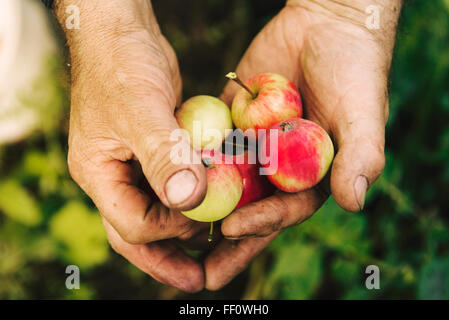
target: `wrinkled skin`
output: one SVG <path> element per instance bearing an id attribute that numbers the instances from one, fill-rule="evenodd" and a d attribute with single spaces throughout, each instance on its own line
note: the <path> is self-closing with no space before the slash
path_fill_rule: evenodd
<path id="1" fill-rule="evenodd" d="M 173 115 L 175 106 L 181 102 L 181 80 L 175 53 L 161 33 L 152 15 L 152 10 L 147 1 L 128 1 L 137 7 L 124 7 L 121 0 L 100 0 L 95 2 L 77 1 L 58 1 L 57 8 L 58 16 L 64 16 L 66 4 L 77 4 L 88 23 L 79 30 L 66 31 L 71 53 L 72 77 L 68 164 L 72 177 L 93 200 L 100 211 L 111 246 L 132 263 L 159 281 L 187 291 L 198 291 L 204 287 L 204 273 L 201 265 L 189 257 L 169 241 L 155 241 L 174 238 L 190 231 L 194 226 L 194 222 L 181 214 L 180 210 L 192 209 L 202 201 L 207 187 L 205 169 L 201 164 L 188 164 L 174 165 L 170 160 L 169 154 L 174 144 L 169 138 L 171 132 L 179 127 Z M 191 196 L 177 204 L 171 204 L 165 187 L 169 178 L 182 169 L 188 169 L 196 176 L 197 183 Z M 120 11 L 120 18 L 110 22 L 110 17 L 101 17 L 99 7 L 108 12 Z M 140 187 L 145 176 L 157 197 L 152 197 Z M 110 28 L 98 29 L 99 19 Z M 133 21 L 122 26 L 120 19 Z M 87 15 L 93 11 L 96 16 L 90 20 Z M 178 190 L 174 195 L 179 195 L 183 190 Z M 137 9 L 140 15 L 135 16 Z"/>
<path id="2" fill-rule="evenodd" d="M 126 11 L 121 0 L 98 0 L 93 3 L 80 0 L 58 0 L 56 11 L 61 22 L 65 17 L 63 7 L 67 4 L 79 4 L 87 22 L 80 31 L 66 30 L 72 57 L 72 99 L 69 146 L 69 168 L 74 179 L 94 201 L 100 211 L 112 247 L 132 263 L 159 281 L 192 292 L 207 288 L 213 291 L 222 288 L 247 266 L 253 258 L 285 228 L 303 222 L 321 206 L 331 192 L 337 203 L 347 211 L 359 211 L 363 206 L 366 191 L 384 168 L 384 135 L 388 112 L 387 80 L 400 1 L 365 1 L 367 6 L 373 3 L 385 3 L 382 29 L 368 32 L 363 23 L 365 16 L 364 9 L 356 10 L 327 1 L 292 0 L 256 37 L 243 57 L 236 71 L 243 80 L 265 71 L 283 74 L 298 86 L 303 98 L 305 117 L 319 123 L 333 138 L 336 149 L 336 155 L 329 175 L 321 187 L 294 194 L 278 193 L 269 198 L 240 208 L 224 220 L 220 231 L 225 236 L 208 255 L 203 265 L 189 257 L 170 240 L 156 241 L 164 239 L 199 240 L 204 226 L 186 219 L 179 211 L 192 208 L 202 201 L 206 189 L 205 172 L 200 164 L 175 165 L 169 161 L 169 151 L 174 142 L 169 141 L 170 132 L 178 127 L 173 116 L 174 106 L 180 102 L 181 82 L 175 54 L 157 27 L 149 2 L 144 0 L 128 0 Z M 177 172 L 186 169 L 196 178 L 186 180 L 192 187 L 186 192 L 168 188 L 168 180 Z M 231 82 L 225 89 L 221 98 L 229 104 L 238 87 Z M 139 182 L 145 177 L 159 200 L 142 191 Z M 96 3 L 108 14 L 104 18 L 95 9 Z M 167 198 L 180 194 L 175 204 Z M 91 10 L 97 14 L 89 18 Z"/>
<path id="3" fill-rule="evenodd" d="M 312 215 L 328 197 L 329 188 L 335 200 L 344 210 L 356 212 L 362 209 L 367 188 L 375 181 L 384 168 L 384 140 L 385 126 L 388 116 L 387 78 L 390 65 L 395 33 L 395 13 L 399 11 L 399 2 L 390 9 L 391 23 L 389 31 L 384 29 L 378 33 L 370 32 L 355 17 L 346 18 L 343 12 L 331 12 L 321 6 L 316 6 L 315 1 L 289 1 L 287 5 L 256 37 L 239 63 L 237 73 L 242 80 L 263 72 L 273 72 L 282 74 L 293 81 L 301 92 L 304 105 L 305 117 L 320 124 L 332 137 L 337 151 L 330 174 L 320 187 L 293 194 L 279 192 L 270 198 L 245 206 L 229 216 L 222 222 L 222 232 L 225 237 L 233 239 L 242 239 L 236 247 L 226 240 L 205 260 L 206 288 L 219 289 L 246 267 L 247 263 L 285 228 L 301 223 Z M 238 88 L 234 83 L 229 83 L 222 94 L 223 100 L 229 104 Z"/>

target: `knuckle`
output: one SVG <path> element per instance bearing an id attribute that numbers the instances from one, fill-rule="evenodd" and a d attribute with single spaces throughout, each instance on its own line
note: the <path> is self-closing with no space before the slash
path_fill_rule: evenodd
<path id="1" fill-rule="evenodd" d="M 268 227 L 270 233 L 275 232 L 281 230 L 284 224 L 288 219 L 289 213 L 289 209 L 287 203 L 280 197 L 269 199 L 268 204 L 271 208 L 271 214 L 269 214 L 269 218 L 268 222 L 266 226 Z"/>
<path id="2" fill-rule="evenodd" d="M 143 170 L 150 181 L 156 182 L 155 188 L 161 187 L 164 182 L 164 177 L 168 178 L 174 170 L 175 163 L 171 161 L 171 145 L 169 141 L 161 139 L 161 137 L 166 136 L 164 132 L 158 130 L 152 132 L 148 139 L 144 142 L 145 154 L 145 158 L 140 162 L 143 162 Z M 159 194 L 162 190 L 154 190 Z M 160 183 L 156 183 L 160 180 Z"/>
<path id="3" fill-rule="evenodd" d="M 122 255 L 122 251 L 120 247 L 116 242 L 111 240 L 112 239 L 109 239 L 109 243 L 111 247 L 114 251 L 115 252 L 120 255 Z"/>
<path id="4" fill-rule="evenodd" d="M 142 233 L 139 226 L 135 227 L 132 227 L 122 228 L 119 233 L 122 239 L 126 242 L 133 245 L 146 244 L 144 243 L 150 242 L 145 240 L 145 237 L 143 231 Z"/>
<path id="5" fill-rule="evenodd" d="M 179 230 L 179 233 L 182 234 L 190 231 L 194 225 L 193 220 L 186 218 L 186 219 L 181 221 L 176 224 L 176 230 Z M 165 224 L 165 228 L 168 228 L 167 224 Z"/>
<path id="6" fill-rule="evenodd" d="M 67 160 L 67 164 L 69 173 L 73 180 L 77 182 L 78 183 L 80 183 L 82 179 L 81 178 L 81 167 L 79 162 L 76 158 L 74 153 L 73 148 L 70 148 L 68 153 Z"/>
<path id="7" fill-rule="evenodd" d="M 382 172 L 384 170 L 386 161 L 384 152 L 383 147 L 377 147 L 371 156 L 372 169 L 373 175 L 372 179 L 377 179 L 377 178 Z M 371 183 L 373 182 L 372 180 Z"/>
<path id="8" fill-rule="evenodd" d="M 160 165 L 165 165 L 169 158 L 170 152 L 170 148 L 167 148 L 169 141 L 160 138 L 165 136 L 169 137 L 169 133 L 164 129 L 156 129 L 152 131 L 149 137 L 145 142 L 145 147 L 147 151 L 149 164 L 155 167 L 162 166 Z"/>
<path id="9" fill-rule="evenodd" d="M 286 210 L 288 213 L 285 218 L 286 222 L 283 227 L 296 226 L 302 223 L 311 217 L 321 206 L 327 198 L 329 196 L 324 196 L 319 193 L 316 188 L 312 189 L 308 190 L 294 194 L 288 195 L 284 198 L 279 199 L 282 200 L 287 208 Z"/>
<path id="10" fill-rule="evenodd" d="M 380 172 L 385 168 L 385 155 L 383 151 L 379 151 L 375 159 L 376 161 L 377 167 Z"/>
<path id="11" fill-rule="evenodd" d="M 155 235 L 151 238 L 154 240 L 161 240 L 166 238 L 175 237 L 186 233 L 190 231 L 194 225 L 193 220 L 190 219 L 179 213 L 179 211 L 171 210 L 167 209 L 162 203 L 158 202 L 151 205 L 151 212 L 147 210 L 144 220 L 144 224 L 154 226 L 155 230 L 158 232 L 158 236 Z"/>
<path id="12" fill-rule="evenodd" d="M 287 202 L 282 197 L 278 197 L 277 200 L 276 206 L 278 210 L 278 212 L 280 216 L 280 221 L 283 221 L 288 219 L 290 214 L 291 214 L 291 211 Z"/>

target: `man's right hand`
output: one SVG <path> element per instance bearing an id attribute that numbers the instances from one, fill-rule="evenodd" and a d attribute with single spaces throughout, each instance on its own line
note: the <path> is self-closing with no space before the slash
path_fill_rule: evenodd
<path id="1" fill-rule="evenodd" d="M 71 55 L 72 73 L 71 106 L 68 159 L 70 172 L 73 178 L 92 199 L 100 211 L 111 246 L 133 264 L 159 281 L 190 292 L 201 290 L 204 286 L 203 268 L 169 241 L 158 241 L 178 237 L 191 232 L 195 224 L 178 211 L 193 208 L 201 202 L 206 192 L 206 173 L 202 164 L 174 164 L 170 159 L 170 151 L 176 142 L 170 141 L 170 133 L 179 127 L 173 115 L 175 106 L 181 102 L 181 80 L 175 53 L 161 33 L 153 13 L 150 0 L 98 0 L 94 1 L 72 0 L 58 0 L 55 5 L 56 13 L 66 33 Z M 81 20 L 80 29 L 68 30 L 65 25 L 66 9 L 70 4 L 79 7 Z M 145 177 L 158 199 L 153 198 L 138 186 Z"/>

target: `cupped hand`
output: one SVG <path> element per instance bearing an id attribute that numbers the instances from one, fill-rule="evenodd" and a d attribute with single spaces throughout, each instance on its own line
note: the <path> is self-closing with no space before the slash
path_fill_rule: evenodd
<path id="1" fill-rule="evenodd" d="M 80 29 L 65 29 L 70 49 L 72 69 L 71 107 L 68 158 L 70 172 L 73 178 L 92 199 L 100 211 L 111 246 L 133 264 L 159 281 L 179 288 L 185 291 L 198 291 L 204 287 L 204 275 L 202 266 L 187 255 L 169 240 L 190 232 L 195 228 L 194 222 L 182 215 L 179 210 L 191 209 L 202 201 L 206 190 L 206 177 L 203 165 L 190 163 L 176 164 L 169 158 L 172 147 L 180 142 L 170 140 L 170 135 L 178 126 L 174 116 L 174 108 L 181 100 L 181 81 L 175 53 L 161 33 L 153 14 L 150 1 L 138 0 L 127 1 L 125 6 L 121 0 L 101 0 L 93 1 L 71 0 L 56 1 L 56 12 L 64 28 L 65 8 L 69 5 L 78 5 L 82 23 Z"/>
<path id="2" fill-rule="evenodd" d="M 305 117 L 321 125 L 331 136 L 337 151 L 330 174 L 319 187 L 294 194 L 277 192 L 274 196 L 238 209 L 224 220 L 220 229 L 225 238 L 205 260 L 206 288 L 213 290 L 220 289 L 246 267 L 253 257 L 272 241 L 284 228 L 301 223 L 313 214 L 329 196 L 329 190 L 337 203 L 345 210 L 354 212 L 363 209 L 366 191 L 384 169 L 384 143 L 385 127 L 388 116 L 388 103 L 387 80 L 392 54 L 397 18 L 400 8 L 400 1 L 378 1 L 381 14 L 380 30 L 369 30 L 364 23 L 368 17 L 361 3 L 351 8 L 352 1 L 319 1 L 290 0 L 286 6 L 255 38 L 241 60 L 236 71 L 242 81 L 264 72 L 272 72 L 284 75 L 297 85 L 302 95 Z M 230 105 L 238 86 L 229 82 L 222 95 L 222 99 Z M 374 1 L 368 1 L 366 7 Z"/>

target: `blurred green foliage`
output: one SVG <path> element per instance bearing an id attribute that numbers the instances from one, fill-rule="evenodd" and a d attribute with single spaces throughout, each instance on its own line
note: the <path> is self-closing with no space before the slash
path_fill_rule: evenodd
<path id="1" fill-rule="evenodd" d="M 331 199 L 310 219 L 301 225 L 287 230 L 274 241 L 271 246 L 256 258 L 249 268 L 223 290 L 189 295 L 159 284 L 128 263 L 109 248 L 98 213 L 90 201 L 69 177 L 66 164 L 68 113 L 68 83 L 63 56 L 52 56 L 44 66 L 46 73 L 36 82 L 35 95 L 23 97 L 24 103 L 40 110 L 43 115 L 39 130 L 25 141 L 12 145 L 0 147 L 0 298 L 160 298 L 246 298 L 300 299 L 317 298 L 360 299 L 389 298 L 449 299 L 449 98 L 449 0 L 411 0 L 406 2 L 400 22 L 391 76 L 390 118 L 387 129 L 387 164 L 384 172 L 368 193 L 365 211 L 354 214 L 345 212 Z M 199 93 L 218 95 L 226 80 L 221 76 L 234 68 L 248 44 L 258 31 L 282 6 L 282 2 L 199 0 L 190 1 L 188 10 L 173 0 L 155 1 L 154 5 L 163 30 L 178 54 L 183 75 L 185 98 Z M 65 266 L 75 264 L 81 268 L 82 290 L 65 290 Z M 367 290 L 365 286 L 365 268 L 372 263 L 380 268 L 380 290 Z"/>

